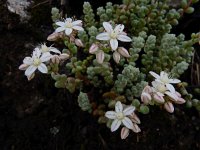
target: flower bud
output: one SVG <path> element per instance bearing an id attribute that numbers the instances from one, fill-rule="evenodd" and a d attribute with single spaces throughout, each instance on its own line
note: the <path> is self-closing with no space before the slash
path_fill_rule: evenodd
<path id="1" fill-rule="evenodd" d="M 164 93 L 171 99 L 169 100 L 171 100 L 175 102 L 180 98 L 175 94 L 177 93 L 172 93 L 168 91 Z"/>
<path id="2" fill-rule="evenodd" d="M 113 54 L 113 58 L 116 63 L 119 63 L 120 59 L 120 55 L 116 50 Z"/>
<path id="3" fill-rule="evenodd" d="M 53 55 L 51 59 L 52 63 L 57 64 L 59 64 L 60 60 L 60 57 L 57 55 Z"/>
<path id="4" fill-rule="evenodd" d="M 133 112 L 129 117 L 130 118 L 132 122 L 139 124 L 141 123 L 141 122 L 137 115 Z"/>
<path id="5" fill-rule="evenodd" d="M 148 104 L 151 100 L 151 95 L 145 92 L 142 92 L 141 96 L 141 100 L 144 104 Z"/>
<path id="6" fill-rule="evenodd" d="M 98 51 L 99 48 L 97 44 L 92 44 L 89 50 L 89 53 L 94 54 Z"/>
<path id="7" fill-rule="evenodd" d="M 127 50 L 123 47 L 119 47 L 117 51 L 120 52 L 118 53 L 122 55 L 122 56 L 127 58 L 130 57 L 130 56 Z"/>
<path id="8" fill-rule="evenodd" d="M 169 113 L 173 113 L 174 111 L 174 107 L 172 103 L 168 101 L 168 103 L 167 101 L 164 105 L 164 107 Z"/>
<path id="9" fill-rule="evenodd" d="M 104 60 L 104 56 L 105 58 L 104 53 L 102 50 L 99 50 L 96 55 L 96 59 L 99 64 L 102 64 Z"/>
<path id="10" fill-rule="evenodd" d="M 148 85 L 146 86 L 145 87 L 142 92 L 149 93 L 150 95 L 153 91 L 152 88 Z"/>
<path id="11" fill-rule="evenodd" d="M 84 46 L 81 40 L 79 39 L 75 39 L 75 44 L 80 47 L 84 47 Z"/>
<path id="12" fill-rule="evenodd" d="M 164 103 L 165 101 L 163 97 L 164 96 L 158 95 L 156 92 L 153 96 L 154 101 L 158 103 Z"/>
<path id="13" fill-rule="evenodd" d="M 174 103 L 178 104 L 182 104 L 186 102 L 185 99 L 181 98 L 180 98 Z"/>
<path id="14" fill-rule="evenodd" d="M 51 34 L 47 37 L 48 42 L 49 41 L 54 41 L 58 40 L 58 39 L 63 37 L 63 35 L 60 31 L 59 33 L 55 32 Z"/>
<path id="15" fill-rule="evenodd" d="M 121 130 L 121 139 L 126 139 L 128 137 L 129 133 L 129 129 L 125 127 L 124 126 Z"/>
<path id="16" fill-rule="evenodd" d="M 29 65 L 25 64 L 21 64 L 19 67 L 19 70 L 26 70 L 27 69 Z"/>
<path id="17" fill-rule="evenodd" d="M 59 55 L 59 57 L 61 60 L 65 60 L 69 58 L 69 54 L 65 53 L 63 53 Z"/>
<path id="18" fill-rule="evenodd" d="M 134 122 L 132 129 L 132 131 L 136 133 L 141 132 L 141 130 L 137 124 L 135 123 Z"/>

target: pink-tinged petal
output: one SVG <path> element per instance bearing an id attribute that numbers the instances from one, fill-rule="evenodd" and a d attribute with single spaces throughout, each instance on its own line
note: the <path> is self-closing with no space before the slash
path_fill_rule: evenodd
<path id="1" fill-rule="evenodd" d="M 129 129 L 125 127 L 124 126 L 121 130 L 121 139 L 126 139 L 128 137 L 129 133 Z"/>
<path id="2" fill-rule="evenodd" d="M 160 79 L 160 76 L 154 72 L 152 71 L 148 72 L 154 77 L 157 79 Z"/>
<path id="3" fill-rule="evenodd" d="M 78 25 L 79 25 L 83 22 L 80 20 L 75 20 L 77 21 L 73 21 L 72 24 L 73 26 Z"/>
<path id="4" fill-rule="evenodd" d="M 118 112 L 116 113 L 121 112 L 123 111 L 123 107 L 120 101 L 117 101 L 116 105 L 115 103 L 115 112 Z"/>
<path id="5" fill-rule="evenodd" d="M 166 84 L 167 89 L 171 92 L 174 93 L 175 93 L 175 87 L 174 89 L 173 85 L 169 84 Z"/>
<path id="6" fill-rule="evenodd" d="M 116 119 L 112 122 L 111 127 L 111 132 L 113 132 L 117 130 L 120 126 L 121 125 L 121 121 L 117 119 Z"/>
<path id="7" fill-rule="evenodd" d="M 180 83 L 181 81 L 177 79 L 169 79 L 170 83 Z"/>
<path id="8" fill-rule="evenodd" d="M 28 81 L 32 80 L 34 78 L 35 74 L 34 72 L 33 74 L 32 74 L 29 76 L 27 76 Z"/>
<path id="9" fill-rule="evenodd" d="M 141 130 L 137 124 L 135 122 L 133 125 L 132 131 L 136 133 L 142 132 L 141 131 Z"/>
<path id="10" fill-rule="evenodd" d="M 124 42 L 131 42 L 133 40 L 131 38 L 125 35 L 121 34 L 117 36 L 117 39 Z"/>
<path id="11" fill-rule="evenodd" d="M 112 49 L 112 50 L 116 50 L 118 46 L 118 42 L 117 39 L 110 39 L 110 45 Z"/>
<path id="12" fill-rule="evenodd" d="M 80 26 L 73 26 L 72 28 L 79 31 L 84 31 L 84 29 Z"/>
<path id="13" fill-rule="evenodd" d="M 98 51 L 99 48 L 97 44 L 92 44 L 89 50 L 89 53 L 94 54 Z"/>
<path id="14" fill-rule="evenodd" d="M 129 106 L 123 110 L 123 112 L 125 116 L 130 115 L 134 112 L 135 108 L 136 107 L 130 106 Z"/>
<path id="15" fill-rule="evenodd" d="M 174 107 L 172 103 L 168 101 L 168 103 L 167 101 L 164 105 L 164 107 L 169 113 L 173 113 L 174 111 Z"/>
<path id="16" fill-rule="evenodd" d="M 33 59 L 30 57 L 25 57 L 23 61 L 23 63 L 27 65 L 31 65 L 33 63 Z"/>
<path id="17" fill-rule="evenodd" d="M 120 55 L 116 50 L 113 54 L 113 58 L 116 63 L 119 63 L 120 59 Z"/>
<path id="18" fill-rule="evenodd" d="M 127 51 L 124 47 L 120 47 L 119 46 L 118 51 L 123 57 L 129 58 L 130 56 L 128 50 Z"/>
<path id="19" fill-rule="evenodd" d="M 66 24 L 64 22 L 58 21 L 60 22 L 56 22 L 56 25 L 60 26 L 64 26 Z"/>
<path id="20" fill-rule="evenodd" d="M 148 85 L 146 86 L 145 87 L 142 92 L 149 93 L 150 95 L 153 91 L 152 88 Z"/>
<path id="21" fill-rule="evenodd" d="M 151 100 L 151 95 L 149 93 L 143 92 L 142 92 L 141 97 L 141 101 L 145 104 L 149 104 L 149 103 Z"/>
<path id="22" fill-rule="evenodd" d="M 103 51 L 101 50 L 99 50 L 96 54 L 96 59 L 99 64 L 102 64 L 104 60 L 105 56 Z"/>
<path id="23" fill-rule="evenodd" d="M 55 31 L 56 32 L 61 32 L 65 30 L 67 28 L 62 27 L 58 27 Z"/>
<path id="24" fill-rule="evenodd" d="M 181 94 L 180 93 L 176 91 L 177 92 L 175 92 L 178 97 L 181 97 Z"/>
<path id="25" fill-rule="evenodd" d="M 65 33 L 66 35 L 70 35 L 72 32 L 72 28 L 65 28 Z"/>
<path id="26" fill-rule="evenodd" d="M 103 26 L 107 32 L 111 33 L 113 30 L 113 29 L 110 23 L 107 22 L 103 22 Z"/>
<path id="27" fill-rule="evenodd" d="M 141 122 L 138 116 L 133 112 L 129 117 L 130 118 L 132 122 L 139 124 L 141 123 Z"/>
<path id="28" fill-rule="evenodd" d="M 59 33 L 55 32 L 51 34 L 47 37 L 48 42 L 49 41 L 55 41 L 60 38 L 60 37 Z"/>
<path id="29" fill-rule="evenodd" d="M 43 63 L 42 63 L 38 66 L 38 70 L 43 73 L 47 73 L 48 71 L 48 70 L 45 64 Z"/>
<path id="30" fill-rule="evenodd" d="M 45 52 L 47 53 L 43 53 L 40 59 L 42 61 L 40 62 L 45 62 L 50 60 L 52 56 L 49 52 Z"/>
<path id="31" fill-rule="evenodd" d="M 124 25 L 122 24 L 120 24 L 118 25 L 114 28 L 115 33 L 116 32 L 117 33 L 121 33 L 124 29 Z"/>
<path id="32" fill-rule="evenodd" d="M 108 33 L 106 32 L 102 33 L 101 33 L 96 36 L 96 39 L 99 40 L 106 40 L 104 41 L 110 40 L 110 37 Z"/>
<path id="33" fill-rule="evenodd" d="M 133 127 L 133 124 L 131 120 L 127 117 L 123 117 L 125 118 L 122 120 L 122 122 L 124 125 L 126 127 L 130 129 L 134 128 Z"/>
<path id="34" fill-rule="evenodd" d="M 174 102 L 177 104 L 182 104 L 186 102 L 183 98 L 180 98 L 176 101 Z"/>
<path id="35" fill-rule="evenodd" d="M 164 93 L 169 96 L 172 101 L 177 101 L 179 98 L 176 94 L 168 91 Z"/>
<path id="36" fill-rule="evenodd" d="M 116 119 L 116 112 L 112 111 L 107 111 L 105 114 L 106 117 L 110 119 Z"/>
<path id="37" fill-rule="evenodd" d="M 25 70 L 30 66 L 26 64 L 22 64 L 19 66 L 19 70 Z"/>
<path id="38" fill-rule="evenodd" d="M 61 54 L 61 53 L 58 49 L 51 47 L 50 46 L 50 51 L 56 53 Z"/>
<path id="39" fill-rule="evenodd" d="M 26 69 L 25 74 L 26 76 L 30 76 L 34 73 L 37 68 L 38 67 L 32 65 L 30 66 Z"/>
<path id="40" fill-rule="evenodd" d="M 164 96 L 159 96 L 157 93 L 153 95 L 153 98 L 155 102 L 160 103 L 164 103 L 165 101 L 163 97 Z"/>

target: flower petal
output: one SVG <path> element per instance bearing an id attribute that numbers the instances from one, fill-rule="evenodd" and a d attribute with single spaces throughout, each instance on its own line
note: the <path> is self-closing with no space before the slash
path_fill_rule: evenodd
<path id="1" fill-rule="evenodd" d="M 60 21 L 55 23 L 57 24 L 55 25 L 61 26 L 61 27 L 65 25 L 65 23 Z"/>
<path id="2" fill-rule="evenodd" d="M 181 81 L 177 79 L 169 79 L 170 83 L 180 83 Z"/>
<path id="3" fill-rule="evenodd" d="M 122 120 L 122 122 L 124 125 L 125 126 L 130 129 L 134 128 L 133 127 L 133 124 L 131 120 L 127 117 L 123 117 L 125 118 Z"/>
<path id="4" fill-rule="evenodd" d="M 118 40 L 125 42 L 131 42 L 133 40 L 131 38 L 125 35 L 121 34 L 120 33 L 117 37 Z"/>
<path id="5" fill-rule="evenodd" d="M 138 116 L 133 112 L 129 117 L 130 118 L 132 122 L 139 124 L 141 123 L 141 122 Z"/>
<path id="6" fill-rule="evenodd" d="M 50 60 L 52 56 L 49 52 L 45 52 L 47 53 L 43 53 L 40 59 L 42 61 L 40 62 L 45 62 Z"/>
<path id="7" fill-rule="evenodd" d="M 133 125 L 132 131 L 136 133 L 140 132 L 141 130 L 137 124 L 135 122 Z"/>
<path id="8" fill-rule="evenodd" d="M 56 53 L 61 54 L 61 53 L 58 49 L 51 47 L 50 46 L 50 51 Z"/>
<path id="9" fill-rule="evenodd" d="M 26 64 L 22 64 L 19 66 L 19 70 L 25 70 L 30 66 Z"/>
<path id="10" fill-rule="evenodd" d="M 167 95 L 171 98 L 171 100 L 176 101 L 180 98 L 174 93 L 168 91 L 164 93 Z"/>
<path id="11" fill-rule="evenodd" d="M 174 89 L 173 85 L 169 84 L 166 84 L 167 89 L 171 92 L 174 93 L 175 93 L 175 87 Z"/>
<path id="12" fill-rule="evenodd" d="M 67 28 L 62 27 L 58 27 L 55 31 L 56 32 L 61 32 L 65 30 Z"/>
<path id="13" fill-rule="evenodd" d="M 120 24 L 118 25 L 114 28 L 115 33 L 116 32 L 117 33 L 121 33 L 124 29 L 124 25 L 122 24 Z"/>
<path id="14" fill-rule="evenodd" d="M 66 22 L 70 22 L 71 24 L 72 20 L 71 18 L 66 18 L 65 20 Z"/>
<path id="15" fill-rule="evenodd" d="M 65 33 L 66 35 L 70 35 L 72 32 L 72 28 L 65 28 Z"/>
<path id="16" fill-rule="evenodd" d="M 37 68 L 38 67 L 32 65 L 30 66 L 26 69 L 25 74 L 27 76 L 31 76 L 33 73 L 33 71 L 34 73 Z"/>
<path id="17" fill-rule="evenodd" d="M 107 40 L 105 41 L 110 40 L 110 37 L 108 33 L 106 32 L 102 33 L 101 33 L 96 36 L 96 39 L 99 40 Z"/>
<path id="18" fill-rule="evenodd" d="M 82 22 L 82 20 L 75 20 L 77 21 L 73 21 L 72 24 L 73 26 L 78 25 L 80 25 Z"/>
<path id="19" fill-rule="evenodd" d="M 73 26 L 72 28 L 79 31 L 84 31 L 84 29 L 80 26 Z"/>
<path id="20" fill-rule="evenodd" d="M 117 101 L 116 105 L 115 103 L 115 112 L 118 112 L 116 113 L 121 112 L 123 111 L 123 107 L 120 101 Z"/>
<path id="21" fill-rule="evenodd" d="M 116 50 L 118 46 L 118 42 L 117 39 L 111 39 L 110 41 L 110 45 L 112 49 L 112 50 Z"/>
<path id="22" fill-rule="evenodd" d="M 117 119 L 115 119 L 112 123 L 111 128 L 111 132 L 113 132 L 117 130 L 120 126 L 121 125 L 121 121 Z"/>
<path id="23" fill-rule="evenodd" d="M 125 127 L 124 126 L 121 130 L 121 139 L 126 139 L 128 137 L 129 133 L 129 129 Z"/>
<path id="24" fill-rule="evenodd" d="M 127 115 L 125 116 L 130 115 L 134 112 L 135 108 L 136 107 L 130 106 L 129 106 L 123 110 L 124 115 Z"/>
<path id="25" fill-rule="evenodd" d="M 38 66 L 38 70 L 43 73 L 47 73 L 48 71 L 48 70 L 45 64 L 43 63 L 42 63 Z"/>
<path id="26" fill-rule="evenodd" d="M 30 57 L 25 57 L 23 61 L 23 63 L 27 65 L 31 65 L 33 63 L 33 59 Z"/>
<path id="27" fill-rule="evenodd" d="M 148 72 L 154 77 L 157 79 L 160 79 L 160 76 L 154 72 L 152 71 Z"/>
<path id="28" fill-rule="evenodd" d="M 108 33 L 110 33 L 114 30 L 113 29 L 110 23 L 108 22 L 103 22 L 103 26 Z"/>
<path id="29" fill-rule="evenodd" d="M 116 112 L 112 111 L 107 111 L 105 115 L 107 118 L 112 119 L 116 119 Z"/>

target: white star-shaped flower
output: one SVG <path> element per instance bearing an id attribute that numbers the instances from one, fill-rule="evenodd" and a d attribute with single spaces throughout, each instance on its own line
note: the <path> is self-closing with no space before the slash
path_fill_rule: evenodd
<path id="1" fill-rule="evenodd" d="M 122 24 L 117 25 L 114 29 L 114 31 L 110 23 L 108 22 L 103 22 L 103 27 L 105 28 L 106 32 L 102 33 L 100 33 L 100 34 L 96 36 L 96 39 L 100 40 L 109 41 L 110 43 L 110 47 L 111 45 L 112 50 L 116 50 L 118 47 L 118 40 L 121 41 L 126 42 L 130 42 L 132 41 L 130 37 L 126 36 L 127 35 L 123 32 L 124 28 L 124 25 Z"/>
<path id="2" fill-rule="evenodd" d="M 51 46 L 49 47 L 44 43 L 45 44 L 41 44 L 38 48 L 37 46 L 34 50 L 38 49 L 36 50 L 38 51 L 39 50 L 43 53 L 48 53 L 53 52 L 58 54 L 62 54 L 61 53 L 57 48 Z"/>
<path id="3" fill-rule="evenodd" d="M 170 92 L 175 93 L 175 89 L 171 83 L 180 83 L 181 81 L 177 79 L 171 79 L 169 76 L 169 74 L 163 71 L 161 71 L 160 75 L 159 75 L 152 71 L 148 72 L 154 77 L 157 78 L 154 80 L 162 83 L 166 85 L 166 87 Z"/>
<path id="4" fill-rule="evenodd" d="M 132 129 L 133 128 L 133 124 L 132 122 L 127 116 L 131 115 L 134 111 L 136 109 L 132 106 L 129 106 L 123 110 L 123 107 L 120 101 L 118 101 L 115 105 L 115 111 L 107 111 L 105 115 L 107 118 L 115 120 L 112 123 L 111 127 L 111 131 L 113 132 L 117 130 L 120 126 L 122 124 L 129 129 Z"/>
<path id="5" fill-rule="evenodd" d="M 73 21 L 71 18 L 66 18 L 64 22 L 60 21 L 55 23 L 57 24 L 55 25 L 61 26 L 59 27 L 54 31 L 57 32 L 63 32 L 63 30 L 68 37 L 72 32 L 74 30 L 83 31 L 84 29 L 80 26 L 82 25 L 82 21 L 80 20 Z"/>
<path id="6" fill-rule="evenodd" d="M 43 53 L 43 55 L 39 49 L 35 49 L 33 52 L 33 53 L 32 57 L 25 57 L 23 61 L 24 64 L 21 64 L 27 66 L 25 70 L 26 70 L 25 73 L 26 76 L 29 77 L 36 71 L 37 68 L 40 72 L 44 73 L 47 73 L 48 71 L 48 70 L 45 64 L 43 63 L 49 61 L 51 58 L 51 54 L 49 53 Z"/>

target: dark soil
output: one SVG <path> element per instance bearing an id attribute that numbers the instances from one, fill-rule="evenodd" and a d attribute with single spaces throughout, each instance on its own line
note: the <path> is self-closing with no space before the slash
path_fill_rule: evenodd
<path id="1" fill-rule="evenodd" d="M 50 10 L 53 4 L 60 7 L 57 1 L 50 3 L 46 3 L 35 8 L 31 12 L 33 16 L 29 23 L 23 24 L 19 23 L 19 18 L 14 14 L 9 13 L 7 9 L 1 5 L 0 18 L 0 70 L 2 70 L 0 73 L 0 150 L 90 150 L 131 150 L 133 149 L 138 150 L 200 150 L 200 114 L 194 108 L 188 109 L 185 106 L 177 107 L 174 114 L 170 114 L 157 108 L 151 110 L 150 115 L 139 115 L 142 122 L 141 127 L 142 132 L 138 134 L 133 133 L 125 140 L 121 140 L 119 131 L 113 133 L 104 125 L 97 124 L 97 118 L 94 118 L 87 113 L 81 111 L 77 104 L 76 98 L 69 94 L 66 90 L 54 88 L 54 82 L 49 76 L 40 74 L 35 77 L 31 82 L 28 82 L 23 71 L 18 70 L 18 66 L 21 64 L 24 57 L 30 55 L 34 46 L 46 40 L 47 35 L 53 31 L 51 25 Z M 198 21 L 200 14 L 195 14 L 183 19 L 181 25 L 177 27 L 175 32 L 185 32 L 188 34 L 192 32 L 197 32 L 196 26 L 200 26 Z M 68 3 L 73 10 L 81 9 L 82 2 L 71 2 Z M 96 5 L 103 5 L 106 1 L 99 2 Z M 194 29 L 192 28 L 191 21 L 195 21 Z M 43 15 L 36 15 L 38 11 Z M 188 27 L 188 21 L 191 26 Z M 3 0 L 0 4 L 4 2 Z"/>

